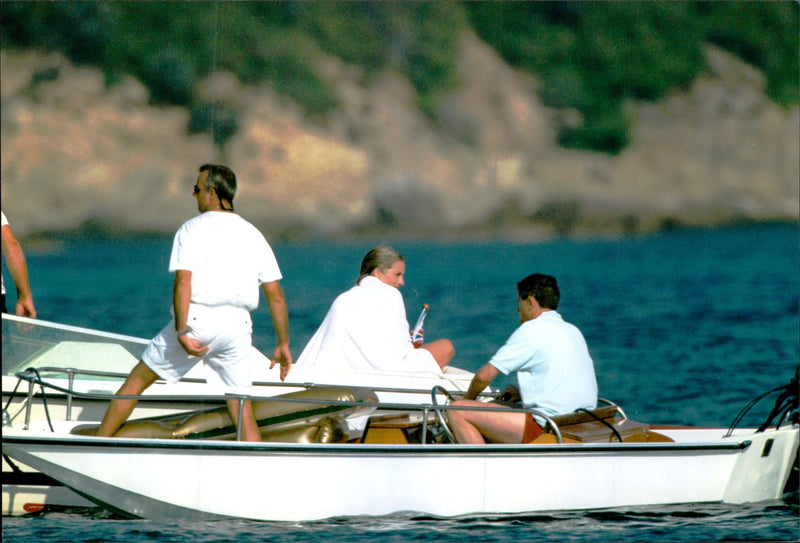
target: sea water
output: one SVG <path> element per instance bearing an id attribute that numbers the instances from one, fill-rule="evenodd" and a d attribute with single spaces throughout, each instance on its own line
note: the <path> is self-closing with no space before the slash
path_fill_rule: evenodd
<path id="1" fill-rule="evenodd" d="M 380 239 L 339 242 L 272 243 L 284 276 L 282 284 L 289 305 L 292 352 L 296 359 L 337 295 L 354 284 L 362 256 L 378 242 L 390 243 L 406 257 L 407 269 L 403 291 L 409 322 L 414 323 L 424 302 L 430 306 L 425 324 L 425 339 L 450 338 L 458 350 L 452 364 L 473 371 L 483 365 L 518 324 L 515 283 L 533 271 L 556 276 L 562 292 L 559 312 L 583 331 L 595 362 L 600 394 L 620 404 L 632 419 L 669 424 L 728 426 L 749 400 L 789 381 L 799 361 L 799 254 L 797 225 L 751 225 L 719 229 L 690 229 L 614 239 L 559 240 L 531 243 L 497 241 L 441 242 Z M 662 541 L 797 540 L 800 536 L 797 493 L 771 502 L 741 505 L 705 504 L 449 519 L 407 514 L 376 518 L 355 517 L 303 523 L 276 523 L 235 520 L 208 522 L 126 520 L 97 509 L 2 520 L 3 541 L 188 542 L 325 541 Z M 40 319 L 149 338 L 169 321 L 172 279 L 167 270 L 171 238 L 90 239 L 69 238 L 28 243 L 25 248 Z M 269 356 L 274 346 L 274 334 L 265 302 L 254 314 L 254 344 Z M 761 425 L 772 407 L 774 396 L 755 405 L 741 425 Z M 264 504 L 281 499 L 279 489 L 264 488 Z M 430 480 L 431 488 L 447 484 L 447 480 Z M 524 492 L 547 493 L 546 488 L 530 488 Z M 501 376 L 495 384 L 502 386 L 511 381 Z M 313 481 L 299 482 L 313 492 Z"/>

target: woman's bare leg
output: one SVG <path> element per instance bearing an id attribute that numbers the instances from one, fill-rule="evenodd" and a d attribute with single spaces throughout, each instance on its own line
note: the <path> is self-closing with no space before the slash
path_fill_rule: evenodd
<path id="1" fill-rule="evenodd" d="M 451 341 L 447 339 L 440 339 L 424 344 L 419 347 L 429 351 L 436 361 L 440 368 L 446 367 L 455 355 L 455 349 Z"/>

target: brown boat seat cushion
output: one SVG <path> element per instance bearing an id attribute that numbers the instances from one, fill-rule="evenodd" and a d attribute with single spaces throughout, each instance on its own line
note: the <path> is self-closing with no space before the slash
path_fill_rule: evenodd
<path id="1" fill-rule="evenodd" d="M 607 406 L 588 411 L 580 411 L 551 418 L 557 426 L 565 443 L 603 443 L 620 442 L 620 437 L 623 442 L 672 442 L 671 438 L 650 429 L 649 425 L 624 418 L 620 415 L 616 406 Z M 558 442 L 554 433 L 547 426 L 544 433 L 531 442 L 537 444 Z"/>
<path id="2" fill-rule="evenodd" d="M 253 411 L 264 441 L 287 442 L 334 442 L 346 440 L 346 428 L 342 418 L 352 415 L 365 414 L 373 410 L 377 397 L 374 392 L 362 389 L 330 386 L 280 395 L 273 399 L 253 402 Z M 115 437 L 128 437 L 148 439 L 214 439 L 231 440 L 236 439 L 236 429 L 225 405 L 217 408 L 128 421 L 116 432 Z M 72 434 L 87 435 L 96 435 L 98 424 L 73 427 Z M 363 407 L 324 402 L 364 402 Z M 308 400 L 314 403 L 308 403 L 299 400 Z"/>

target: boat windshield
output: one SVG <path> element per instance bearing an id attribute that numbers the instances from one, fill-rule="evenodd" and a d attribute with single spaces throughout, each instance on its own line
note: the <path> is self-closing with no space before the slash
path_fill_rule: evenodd
<path id="1" fill-rule="evenodd" d="M 4 376 L 12 376 L 29 368 L 36 368 L 42 377 L 64 377 L 67 369 L 79 370 L 82 379 L 103 378 L 92 373 L 118 373 L 127 374 L 138 361 L 147 344 L 145 339 L 97 331 L 39 320 L 2 314 L 2 370 Z"/>

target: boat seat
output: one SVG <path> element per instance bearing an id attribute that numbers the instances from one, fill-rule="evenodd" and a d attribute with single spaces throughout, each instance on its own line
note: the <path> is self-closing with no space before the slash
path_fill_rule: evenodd
<path id="1" fill-rule="evenodd" d="M 375 416 L 369 418 L 363 432 L 361 442 L 366 443 L 397 444 L 420 444 L 422 440 L 422 416 L 418 414 L 403 413 L 398 414 Z M 428 421 L 429 428 L 433 425 L 434 421 Z M 432 434 L 428 433 L 429 443 L 432 438 Z"/>
<path id="2" fill-rule="evenodd" d="M 346 424 L 343 419 L 351 415 L 362 416 L 374 410 L 377 397 L 374 392 L 364 389 L 331 386 L 315 388 L 276 396 L 274 400 L 253 401 L 253 411 L 259 427 L 263 441 L 301 443 L 320 443 L 343 442 L 347 440 Z M 114 437 L 161 439 L 209 439 L 236 440 L 236 429 L 225 405 L 214 409 L 195 411 L 128 421 L 120 427 Z M 82 435 L 96 435 L 98 424 L 76 426 L 70 433 Z M 363 402 L 364 405 L 353 406 L 334 403 L 304 403 L 291 400 L 329 400 L 333 402 Z M 291 401 L 280 401 L 281 397 Z"/>
<path id="3" fill-rule="evenodd" d="M 600 443 L 619 442 L 621 437 L 622 442 L 669 442 L 674 440 L 650 429 L 649 425 L 630 420 L 623 416 L 617 407 L 612 405 L 588 411 L 580 411 L 551 418 L 561 432 L 563 443 Z M 422 429 L 422 417 L 408 414 L 371 416 L 364 430 L 361 442 L 366 443 L 400 444 L 421 443 Z M 535 444 L 557 443 L 556 434 L 546 428 L 544 433 L 531 442 Z M 434 437 L 431 430 L 435 425 L 434 421 L 428 420 L 427 442 L 433 442 Z"/>
<path id="4" fill-rule="evenodd" d="M 631 420 L 621 415 L 617 407 L 613 405 L 598 408 L 594 410 L 582 410 L 571 413 L 550 418 L 558 428 L 564 443 L 599 443 L 620 442 L 620 437 L 622 442 L 672 442 L 671 438 L 650 429 L 649 425 Z M 545 427 L 545 432 L 532 441 L 533 444 L 556 443 L 557 439 L 555 433 Z"/>

